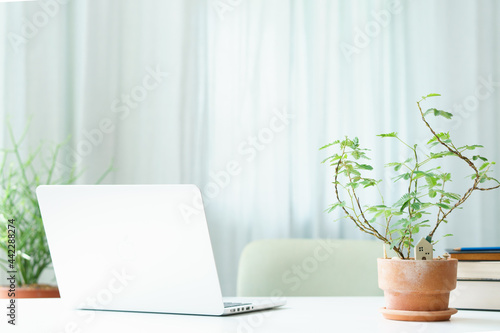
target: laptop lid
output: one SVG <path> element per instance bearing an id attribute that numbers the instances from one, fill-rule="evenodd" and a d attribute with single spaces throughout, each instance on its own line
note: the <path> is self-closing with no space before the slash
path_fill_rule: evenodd
<path id="1" fill-rule="evenodd" d="M 62 300 L 75 308 L 173 313 L 218 315 L 223 313 L 222 297 L 200 191 L 195 185 L 44 185 L 37 188 L 37 194 L 55 272 Z"/>

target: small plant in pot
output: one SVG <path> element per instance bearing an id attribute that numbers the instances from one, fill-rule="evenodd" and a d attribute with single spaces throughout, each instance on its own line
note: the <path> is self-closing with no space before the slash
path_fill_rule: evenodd
<path id="1" fill-rule="evenodd" d="M 368 149 L 361 148 L 358 138 L 351 139 L 347 137 L 324 146 L 319 149 L 336 148 L 336 152 L 323 161 L 334 168 L 334 189 L 336 202 L 329 207 L 328 212 L 340 209 L 346 219 L 350 220 L 358 229 L 379 239 L 384 243 L 384 258 L 378 259 L 379 287 L 385 291 L 386 307 L 381 310 L 384 316 L 389 319 L 419 321 L 429 321 L 448 320 L 456 310 L 448 308 L 449 294 L 456 287 L 457 269 L 457 260 L 447 256 L 434 258 L 432 247 L 436 242 L 435 235 L 439 226 L 447 221 L 450 214 L 461 206 L 474 192 L 492 190 L 500 187 L 500 182 L 490 176 L 494 163 L 475 152 L 481 145 L 465 145 L 457 147 L 452 140 L 449 133 L 435 131 L 427 119 L 433 116 L 452 119 L 451 113 L 433 108 L 423 111 L 420 104 L 431 97 L 441 96 L 438 94 L 429 94 L 416 103 L 421 120 L 430 132 L 430 138 L 423 150 L 416 145 L 407 144 L 395 132 L 377 135 L 383 138 L 393 138 L 409 149 L 411 156 L 404 161 L 387 163 L 386 167 L 392 168 L 396 174 L 392 181 L 396 183 L 404 182 L 405 191 L 393 205 L 386 204 L 379 188 L 381 181 L 364 175 L 374 168 L 366 162 Z M 465 163 L 472 171 L 470 177 L 472 184 L 462 195 L 447 190 L 452 179 L 451 173 L 443 170 L 438 162 L 445 158 L 452 158 L 458 163 Z M 360 198 L 360 192 L 369 191 L 371 187 L 380 198 L 380 203 L 376 205 L 363 205 Z M 389 260 L 385 251 L 386 245 L 398 255 Z M 415 240 L 418 234 L 424 235 L 416 245 Z"/>
<path id="2" fill-rule="evenodd" d="M 33 151 L 24 154 L 21 145 L 26 136 L 28 127 L 18 141 L 15 137 L 12 128 L 7 125 L 12 147 L 0 150 L 0 249 L 3 253 L 0 257 L 0 268 L 7 272 L 7 277 L 13 277 L 0 282 L 0 298 L 54 298 L 60 296 L 56 285 L 39 284 L 43 272 L 50 268 L 52 263 L 36 195 L 35 190 L 38 185 L 45 184 L 70 184 L 75 182 L 79 176 L 76 172 L 74 167 L 68 167 L 64 170 L 58 169 L 58 160 L 63 144 L 56 145 L 48 157 L 48 163 L 42 156 L 42 144 Z M 100 179 L 101 181 L 111 169 L 107 169 Z"/>

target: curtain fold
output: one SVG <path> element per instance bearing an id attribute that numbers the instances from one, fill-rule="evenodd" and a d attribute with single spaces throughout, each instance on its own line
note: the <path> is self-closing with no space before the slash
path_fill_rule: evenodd
<path id="1" fill-rule="evenodd" d="M 254 239 L 292 237 L 368 238 L 345 221 L 332 221 L 340 216 L 323 212 L 333 200 L 332 169 L 319 163 L 328 155 L 317 148 L 345 135 L 360 137 L 361 144 L 371 149 L 373 177 L 392 183 L 383 164 L 406 158 L 409 152 L 395 142 L 374 135 L 397 130 L 403 139 L 423 145 L 431 135 L 419 122 L 416 99 L 431 92 L 444 95 L 425 104 L 456 113 L 453 121 L 436 122 L 436 127 L 450 132 L 460 144 L 485 144 L 484 155 L 500 161 L 499 133 L 500 73 L 498 61 L 500 45 L 499 6 L 496 1 L 322 1 L 288 0 L 261 1 L 145 0 L 71 0 L 67 2 L 43 1 L 0 5 L 0 114 L 2 147 L 9 143 L 5 126 L 8 117 L 18 134 L 32 118 L 28 139 L 29 145 L 60 142 L 70 136 L 70 146 L 64 152 L 61 163 L 69 166 L 74 163 L 86 170 L 79 182 L 92 184 L 111 162 L 115 171 L 104 181 L 108 183 L 195 183 L 202 188 L 214 250 L 224 295 L 234 295 L 239 255 L 246 244 Z M 438 243 L 439 252 L 450 246 L 499 245 L 500 227 L 497 221 L 499 192 L 475 194 L 460 212 L 454 212 L 439 234 L 452 233 L 456 236 Z M 405 189 L 399 185 L 381 186 L 387 203 L 396 201 Z M 458 173 L 452 187 L 459 194 L 467 184 Z M 451 161 L 443 161 L 443 166 L 458 172 L 465 170 Z M 378 198 L 369 194 L 361 198 L 367 203 Z M 47 23 L 33 19 L 45 12 Z M 53 4 L 49 13 L 41 4 Z"/>

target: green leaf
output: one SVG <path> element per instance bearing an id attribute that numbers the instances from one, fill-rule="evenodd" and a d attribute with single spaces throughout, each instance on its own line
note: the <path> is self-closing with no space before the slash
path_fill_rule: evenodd
<path id="1" fill-rule="evenodd" d="M 427 146 L 428 145 L 434 142 L 437 142 L 437 138 L 438 137 L 434 136 L 427 142 Z"/>
<path id="2" fill-rule="evenodd" d="M 465 149 L 470 150 L 475 150 L 477 148 L 484 148 L 484 146 L 480 145 L 468 145 L 460 147 L 457 149 L 459 150 Z M 479 156 L 478 154 L 477 156 Z"/>
<path id="3" fill-rule="evenodd" d="M 446 143 L 446 142 L 450 142 L 450 136 L 449 132 L 445 133 L 446 132 L 440 132 L 442 133 L 438 133 L 430 139 L 427 143 L 428 144 L 430 144 L 434 142 L 439 145 L 438 138 L 442 141 Z"/>
<path id="4" fill-rule="evenodd" d="M 352 187 L 350 188 L 356 189 L 359 185 L 358 183 L 354 182 L 350 182 L 345 185 L 348 187 Z"/>
<path id="5" fill-rule="evenodd" d="M 487 181 L 488 179 L 489 181 L 489 177 L 485 176 L 487 175 L 482 175 L 480 179 L 480 183 L 483 183 Z"/>
<path id="6" fill-rule="evenodd" d="M 475 155 L 472 157 L 473 159 L 474 160 L 480 159 L 485 162 L 489 160 L 488 159 L 479 155 Z"/>
<path id="7" fill-rule="evenodd" d="M 400 209 L 400 212 L 404 211 L 405 208 L 409 206 L 410 200 L 409 200 L 405 202 L 404 202 Z"/>
<path id="8" fill-rule="evenodd" d="M 330 156 L 324 159 L 321 163 L 325 163 L 327 161 L 333 162 L 338 160 L 342 157 L 340 155 L 336 154 L 331 156 Z"/>
<path id="9" fill-rule="evenodd" d="M 446 196 L 455 200 L 460 200 L 461 198 L 462 197 L 458 194 L 449 192 L 444 192 L 442 193 L 445 197 Z"/>
<path id="10" fill-rule="evenodd" d="M 434 177 L 429 175 L 425 177 L 427 183 L 429 187 L 433 187 L 437 185 L 437 181 L 438 181 L 437 177 Z"/>
<path id="11" fill-rule="evenodd" d="M 397 137 L 397 132 L 393 132 L 389 133 L 376 135 L 383 138 L 388 137 Z"/>
<path id="12" fill-rule="evenodd" d="M 369 170 L 373 170 L 373 167 L 369 165 L 365 164 L 357 164 L 357 167 L 360 169 Z"/>
<path id="13" fill-rule="evenodd" d="M 339 144 L 340 142 L 340 140 L 337 140 L 333 142 L 323 146 L 320 148 L 318 149 L 321 150 L 325 149 L 333 145 Z"/>
<path id="14" fill-rule="evenodd" d="M 442 181 L 447 182 L 447 181 L 451 181 L 451 174 L 449 173 L 443 173 L 439 175 L 439 177 Z"/>
<path id="15" fill-rule="evenodd" d="M 392 206 L 394 207 L 398 207 L 402 205 L 406 202 L 410 200 L 414 197 L 414 192 L 410 193 L 406 193 Z"/>
<path id="16" fill-rule="evenodd" d="M 429 114 L 435 112 L 433 111 L 437 109 L 429 109 L 424 113 L 424 117 L 428 115 Z"/>
<path id="17" fill-rule="evenodd" d="M 414 180 L 419 179 L 427 175 L 425 172 L 421 171 L 417 171 L 419 170 L 415 171 L 414 172 L 414 176 L 413 178 Z"/>
<path id="18" fill-rule="evenodd" d="M 394 182 L 396 182 L 402 179 L 403 178 L 403 174 L 400 175 L 396 177 L 392 178 Z"/>
<path id="19" fill-rule="evenodd" d="M 361 155 L 362 154 L 358 151 L 356 150 L 351 153 L 351 154 L 356 160 L 360 159 Z"/>
<path id="20" fill-rule="evenodd" d="M 350 169 L 349 171 L 351 171 L 349 172 L 357 176 L 361 176 L 361 173 L 358 171 L 354 169 Z"/>
<path id="21" fill-rule="evenodd" d="M 430 93 L 432 94 L 428 94 L 427 96 L 422 96 L 422 99 L 425 100 L 426 98 L 433 97 L 441 96 L 440 94 L 434 93 Z"/>
<path id="22" fill-rule="evenodd" d="M 479 169 L 480 171 L 484 169 L 491 164 L 488 162 L 485 163 L 483 163 Z"/>
<path id="23" fill-rule="evenodd" d="M 404 218 L 400 219 L 395 223 L 392 224 L 393 227 L 406 224 L 407 222 L 408 224 L 408 219 Z"/>
<path id="24" fill-rule="evenodd" d="M 455 154 L 449 151 L 443 151 L 441 152 L 435 153 L 431 152 L 430 155 L 431 158 L 433 159 L 437 158 L 441 158 L 445 156 L 448 156 L 455 155 Z"/>
<path id="25" fill-rule="evenodd" d="M 351 140 L 347 137 L 345 139 L 340 142 L 340 147 L 343 148 L 347 147 L 352 148 L 353 144 L 353 141 Z"/>
<path id="26" fill-rule="evenodd" d="M 411 204 L 411 208 L 414 210 L 419 210 L 420 208 L 420 204 L 417 202 Z"/>
<path id="27" fill-rule="evenodd" d="M 441 116 L 447 119 L 451 119 L 453 115 L 452 113 L 441 110 L 436 109 L 434 108 L 430 108 L 432 109 L 428 109 L 424 114 L 424 117 L 431 113 L 435 116 Z"/>
<path id="28" fill-rule="evenodd" d="M 367 187 L 374 186 L 379 182 L 373 179 L 365 179 L 359 183 L 362 185 L 364 185 L 365 189 Z"/>
<path id="29" fill-rule="evenodd" d="M 343 202 L 338 202 L 334 204 L 331 205 L 329 209 L 327 209 L 328 214 L 329 213 L 336 209 L 336 208 L 340 207 L 344 207 L 346 203 L 344 202 L 346 201 L 341 201 Z"/>
<path id="30" fill-rule="evenodd" d="M 448 210 L 452 208 L 451 206 L 441 203 L 436 203 L 436 207 L 437 206 L 441 208 L 448 209 Z"/>

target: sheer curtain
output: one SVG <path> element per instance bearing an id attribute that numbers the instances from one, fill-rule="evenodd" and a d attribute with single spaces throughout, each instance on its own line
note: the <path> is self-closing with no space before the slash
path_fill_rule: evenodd
<path id="1" fill-rule="evenodd" d="M 380 133 L 396 131 L 407 141 L 422 144 L 431 137 L 419 120 L 415 101 L 427 93 L 441 93 L 443 97 L 430 101 L 427 106 L 443 108 L 455 113 L 454 121 L 436 123 L 437 127 L 450 131 L 459 143 L 484 143 L 484 155 L 500 161 L 497 108 L 500 104 L 499 69 L 500 26 L 496 23 L 500 10 L 496 1 L 328 1 L 144 0 L 42 0 L 34 3 L 0 3 L 0 107 L 2 147 L 9 144 L 5 130 L 7 117 L 18 134 L 32 117 L 27 146 L 36 146 L 42 139 L 49 144 L 72 138 L 60 161 L 62 167 L 75 163 L 86 170 L 79 182 L 92 184 L 111 162 L 115 168 L 105 183 L 197 183 L 202 189 L 224 295 L 234 295 L 239 253 L 249 241 L 264 238 L 297 237 L 367 238 L 345 221 L 332 222 L 339 216 L 324 214 L 324 209 L 333 201 L 331 169 L 320 163 L 327 154 L 318 147 L 344 135 L 359 136 L 361 143 L 371 149 L 372 163 L 377 169 L 372 176 L 391 182 L 382 164 L 406 157 L 408 152 L 394 142 L 374 137 Z M 454 213 L 440 234 L 453 233 L 455 237 L 440 242 L 438 251 L 451 246 L 495 245 L 500 236 L 500 226 L 497 220 L 499 193 L 478 193 L 460 212 Z M 388 203 L 396 200 L 400 194 L 392 187 L 381 187 Z M 454 184 L 460 193 L 466 184 L 459 175 Z"/>

